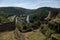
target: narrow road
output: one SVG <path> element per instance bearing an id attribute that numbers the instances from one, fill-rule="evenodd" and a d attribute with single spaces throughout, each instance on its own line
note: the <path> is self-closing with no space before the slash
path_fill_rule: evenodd
<path id="1" fill-rule="evenodd" d="M 16 28 L 16 30 L 15 30 L 17 33 L 19 37 L 19 40 L 25 40 L 25 38 L 23 34 Z"/>

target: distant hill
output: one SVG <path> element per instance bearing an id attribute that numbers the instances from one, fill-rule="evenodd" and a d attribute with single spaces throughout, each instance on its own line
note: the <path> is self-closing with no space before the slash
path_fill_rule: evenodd
<path id="1" fill-rule="evenodd" d="M 48 15 L 50 10 L 51 12 L 51 17 L 55 17 L 58 13 L 60 10 L 60 8 L 56 8 L 46 7 L 42 7 L 35 10 L 35 11 L 31 13 L 32 15 L 31 16 L 31 20 L 40 20 L 43 21 Z"/>
<path id="2" fill-rule="evenodd" d="M 18 15 L 19 16 L 21 14 L 26 14 L 32 11 L 33 10 L 23 8 L 17 7 L 0 7 L 0 16 L 4 16 L 13 15 Z"/>
<path id="3" fill-rule="evenodd" d="M 53 12 L 52 13 L 52 16 L 55 16 L 57 13 L 57 11 L 60 11 L 60 8 L 55 8 L 47 7 L 43 7 L 36 9 L 27 9 L 19 7 L 0 7 L 0 16 L 5 16 L 3 17 L 11 15 L 15 15 L 20 16 L 18 15 L 23 14 L 28 15 L 26 14 L 33 15 L 30 17 L 34 17 L 34 16 L 39 17 L 37 18 L 43 20 L 46 16 L 47 17 L 49 11 Z M 42 17 L 43 19 L 41 19 Z M 36 19 L 36 18 L 35 17 L 35 19 Z"/>

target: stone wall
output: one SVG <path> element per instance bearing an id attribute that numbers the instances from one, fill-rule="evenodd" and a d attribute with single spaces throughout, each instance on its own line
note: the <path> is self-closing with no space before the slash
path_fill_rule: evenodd
<path id="1" fill-rule="evenodd" d="M 1 23 L 0 26 L 0 32 L 4 31 L 8 31 L 15 30 L 16 26 L 15 28 L 15 22 L 9 22 L 5 23 Z"/>

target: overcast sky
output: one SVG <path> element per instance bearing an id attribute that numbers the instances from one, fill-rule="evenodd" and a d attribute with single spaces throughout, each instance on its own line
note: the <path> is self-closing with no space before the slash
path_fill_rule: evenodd
<path id="1" fill-rule="evenodd" d="M 60 8 L 60 0 L 0 0 L 0 7 L 6 7 L 10 6 L 17 7 L 21 7 L 29 9 L 35 9 L 41 7 L 49 7 Z"/>

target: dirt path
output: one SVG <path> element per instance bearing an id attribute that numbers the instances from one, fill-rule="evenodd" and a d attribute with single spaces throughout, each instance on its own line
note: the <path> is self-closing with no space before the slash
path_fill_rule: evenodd
<path id="1" fill-rule="evenodd" d="M 23 34 L 16 28 L 16 30 L 15 30 L 17 33 L 19 37 L 19 40 L 25 40 L 25 38 Z"/>

